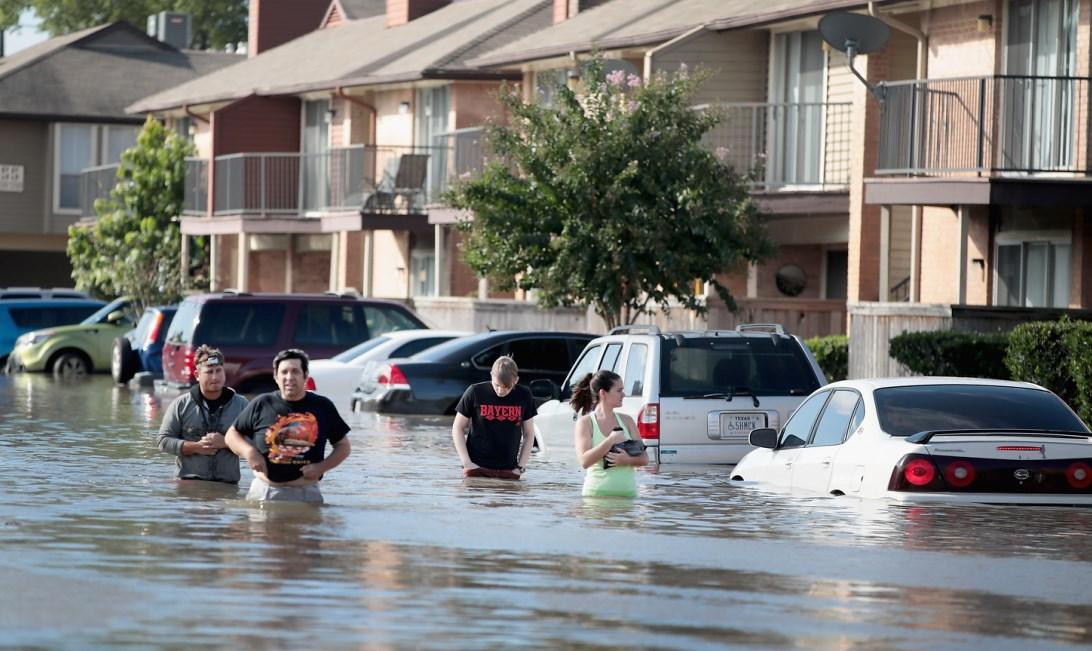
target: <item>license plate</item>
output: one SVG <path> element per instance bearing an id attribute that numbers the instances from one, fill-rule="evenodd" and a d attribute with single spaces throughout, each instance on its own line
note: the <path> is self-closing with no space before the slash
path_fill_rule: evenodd
<path id="1" fill-rule="evenodd" d="M 709 422 L 711 439 L 715 433 L 720 439 L 739 438 L 746 440 L 752 430 L 767 427 L 767 416 L 763 413 L 755 413 L 717 412 L 710 415 Z"/>

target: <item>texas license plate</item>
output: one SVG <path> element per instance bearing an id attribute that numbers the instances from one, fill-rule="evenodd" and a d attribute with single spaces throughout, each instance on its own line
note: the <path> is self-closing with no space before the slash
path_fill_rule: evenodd
<path id="1" fill-rule="evenodd" d="M 721 412 L 717 421 L 720 439 L 741 438 L 745 441 L 752 430 L 767 427 L 767 418 L 765 413 L 725 413 Z"/>

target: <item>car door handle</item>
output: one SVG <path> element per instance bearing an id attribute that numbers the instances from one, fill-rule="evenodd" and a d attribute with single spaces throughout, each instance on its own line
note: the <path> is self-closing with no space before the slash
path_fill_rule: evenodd
<path id="1" fill-rule="evenodd" d="M 821 461 L 821 465 L 825 467 L 829 467 L 832 463 L 831 459 L 825 459 Z"/>
<path id="2" fill-rule="evenodd" d="M 575 423 L 578 419 L 578 416 L 576 412 L 574 412 L 572 416 L 572 419 Z"/>
<path id="3" fill-rule="evenodd" d="M 794 464 L 793 463 L 792 461 L 785 461 L 784 464 L 785 468 L 792 468 L 790 467 Z"/>

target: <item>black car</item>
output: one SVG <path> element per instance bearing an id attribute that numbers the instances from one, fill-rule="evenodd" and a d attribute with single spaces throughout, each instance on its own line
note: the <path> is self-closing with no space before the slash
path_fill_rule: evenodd
<path id="1" fill-rule="evenodd" d="M 392 360 L 379 368 L 373 376 L 364 378 L 352 395 L 352 411 L 411 414 L 454 414 L 457 403 L 470 384 L 489 380 L 492 363 L 503 354 L 512 356 L 519 368 L 519 382 L 525 385 L 537 379 L 549 379 L 560 383 L 593 335 L 539 331 L 494 331 L 467 336 L 441 344 L 409 358 Z"/>

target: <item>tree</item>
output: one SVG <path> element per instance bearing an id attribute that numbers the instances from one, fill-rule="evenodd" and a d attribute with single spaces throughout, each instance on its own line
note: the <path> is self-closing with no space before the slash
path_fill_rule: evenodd
<path id="1" fill-rule="evenodd" d="M 229 43 L 241 43 L 247 41 L 248 0 L 0 0 L 0 29 L 5 28 L 5 20 L 9 22 L 8 27 L 13 26 L 21 10 L 32 8 L 42 20 L 42 29 L 55 36 L 119 20 L 125 20 L 140 28 L 144 28 L 148 16 L 166 10 L 187 13 L 192 16 L 192 34 L 191 45 L 199 49 L 222 48 Z"/>
<path id="2" fill-rule="evenodd" d="M 465 260 L 473 269 L 505 289 L 535 290 L 543 307 L 590 305 L 609 327 L 632 321 L 674 301 L 701 314 L 707 308 L 693 290 L 696 280 L 709 282 L 731 310 L 736 306 L 727 288 L 717 281 L 716 274 L 765 258 L 771 248 L 748 190 L 749 172 L 732 169 L 701 143 L 702 136 L 718 122 L 720 116 L 692 109 L 692 100 L 705 75 L 659 74 L 647 81 L 616 71 L 604 76 L 602 60 L 594 59 L 581 71 L 585 88 L 579 96 L 567 87 L 558 87 L 554 107 L 525 102 L 510 88 L 502 89 L 501 100 L 509 114 L 506 122 L 491 124 L 487 136 L 495 158 L 478 178 L 458 183 L 447 198 L 453 206 L 471 211 L 474 220 L 463 222 Z"/>
<path id="3" fill-rule="evenodd" d="M 77 287 L 101 296 L 130 295 L 143 305 L 177 302 L 188 288 L 207 288 L 207 243 L 200 237 L 191 249 L 188 287 L 180 272 L 181 231 L 175 217 L 181 213 L 184 193 L 185 158 L 193 152 L 191 145 L 149 116 L 138 138 L 136 145 L 123 153 L 117 175 L 118 181 L 109 198 L 96 200 L 96 221 L 91 225 L 78 224 L 69 228 L 67 249 Z"/>

